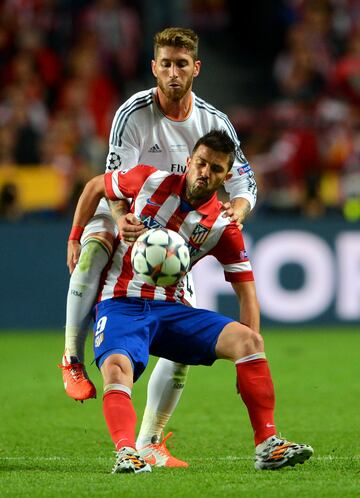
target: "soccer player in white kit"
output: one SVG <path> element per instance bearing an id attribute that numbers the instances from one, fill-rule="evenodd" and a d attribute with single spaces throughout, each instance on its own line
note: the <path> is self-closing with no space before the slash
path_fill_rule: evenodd
<path id="1" fill-rule="evenodd" d="M 137 93 L 127 100 L 117 111 L 112 124 L 106 168 L 107 172 L 119 169 L 127 170 L 139 164 L 152 164 L 162 170 L 180 174 L 185 172 L 187 160 L 197 139 L 213 129 L 224 129 L 236 143 L 237 151 L 231 178 L 225 186 L 231 202 L 224 205 L 224 214 L 241 224 L 256 202 L 256 183 L 250 166 L 243 154 L 235 131 L 226 115 L 198 97 L 192 91 L 193 79 L 199 75 L 201 63 L 197 58 L 198 37 L 191 29 L 168 28 L 154 36 L 154 57 L 152 71 L 157 81 L 157 87 Z M 82 249 L 79 260 L 70 262 L 69 267 L 71 274 L 67 303 L 65 339 L 65 350 L 62 362 L 63 378 L 66 391 L 70 397 L 80 400 L 88 399 L 96 395 L 95 387 L 88 378 L 84 365 L 84 347 L 90 320 L 90 313 L 96 297 L 101 274 L 111 255 L 114 240 L 118 235 L 130 245 L 144 229 L 143 224 L 133 225 L 127 215 L 128 205 L 124 202 L 111 205 L 111 213 L 106 200 L 102 199 L 95 215 L 87 226 L 73 228 L 69 240 L 76 239 L 81 235 Z M 188 464 L 172 456 L 161 439 L 162 432 L 178 402 L 185 383 L 188 366 L 179 364 L 163 359 L 159 359 L 149 380 L 147 404 L 137 441 L 137 448 L 152 448 L 151 463 L 161 466 L 184 467 Z M 185 282 L 186 300 L 194 307 L 196 303 L 192 281 L 190 276 Z"/>

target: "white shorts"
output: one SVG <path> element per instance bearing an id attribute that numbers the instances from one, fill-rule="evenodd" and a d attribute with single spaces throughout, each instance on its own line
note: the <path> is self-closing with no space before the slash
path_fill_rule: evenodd
<path id="1" fill-rule="evenodd" d="M 108 232 L 112 234 L 116 238 L 118 234 L 118 230 L 115 222 L 111 214 L 110 209 L 107 203 L 106 199 L 102 198 L 98 206 L 94 215 L 88 223 L 85 228 L 81 238 L 81 243 L 93 233 L 102 232 Z"/>
<path id="2" fill-rule="evenodd" d="M 184 279 L 184 297 L 189 304 L 193 307 L 196 307 L 196 296 L 192 273 L 190 272 L 188 273 L 187 273 Z"/>

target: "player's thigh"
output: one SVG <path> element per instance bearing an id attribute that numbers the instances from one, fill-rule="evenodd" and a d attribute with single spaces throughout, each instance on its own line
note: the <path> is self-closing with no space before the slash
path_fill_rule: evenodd
<path id="1" fill-rule="evenodd" d="M 193 365 L 201 364 L 210 365 L 214 362 L 216 358 L 215 347 L 219 336 L 224 327 L 233 320 L 217 313 L 207 310 L 194 308 L 176 303 L 158 303 L 154 306 L 159 306 L 159 318 L 161 325 L 151 343 L 150 350 L 151 354 L 169 359 L 178 363 Z"/>
<path id="2" fill-rule="evenodd" d="M 110 214 L 109 215 L 104 212 L 103 213 L 99 213 L 94 215 L 86 226 L 84 230 L 83 234 L 81 238 L 81 243 L 84 247 L 91 239 L 96 239 L 102 243 L 110 253 L 112 252 L 114 241 L 118 234 L 118 230 L 114 221 Z"/>
<path id="3" fill-rule="evenodd" d="M 133 365 L 134 377 L 135 381 L 147 366 L 149 355 L 149 337 L 155 327 L 156 329 L 156 322 L 147 314 L 143 314 L 143 307 L 142 303 L 136 304 L 124 300 L 114 299 L 110 299 L 97 304 L 95 308 L 94 341 L 94 354 L 97 365 L 101 366 L 106 358 L 112 354 L 122 354 L 128 357 Z"/>

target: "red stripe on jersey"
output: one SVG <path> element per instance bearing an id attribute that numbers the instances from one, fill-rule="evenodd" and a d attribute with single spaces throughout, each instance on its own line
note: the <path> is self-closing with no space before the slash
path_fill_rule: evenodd
<path id="1" fill-rule="evenodd" d="M 208 254 L 215 256 L 222 265 L 233 265 L 249 261 L 246 252 L 243 237 L 241 232 L 238 228 L 236 224 L 233 222 L 226 226 L 217 244 Z M 230 282 L 245 281 L 254 280 L 253 273 L 252 271 L 246 271 L 230 272 L 224 271 L 226 280 Z"/>
<path id="2" fill-rule="evenodd" d="M 150 285 L 150 284 L 145 283 L 142 285 L 141 292 L 141 298 L 154 299 L 155 295 L 155 286 Z"/>
<path id="3" fill-rule="evenodd" d="M 147 200 L 147 202 L 140 214 L 141 218 L 150 216 L 155 219 L 157 213 L 164 203 L 169 196 L 172 191 L 172 184 L 174 181 L 173 175 L 165 178 L 164 180 L 152 194 Z"/>
<path id="4" fill-rule="evenodd" d="M 128 171 L 117 171 L 110 173 L 106 173 L 104 176 L 106 195 L 111 200 L 115 200 L 119 198 L 117 194 L 114 192 L 113 185 L 113 180 L 117 185 L 124 197 L 131 198 L 137 197 L 136 196 L 148 177 L 155 172 L 158 171 L 155 167 L 147 165 L 139 165 Z"/>
<path id="5" fill-rule="evenodd" d="M 225 280 L 229 282 L 238 282 L 253 281 L 254 279 L 253 272 L 251 271 L 247 271 L 239 273 L 229 272 L 224 271 L 225 279 Z"/>
<path id="6" fill-rule="evenodd" d="M 179 206 L 174 212 L 168 221 L 165 228 L 167 228 L 176 232 L 178 232 L 180 227 L 189 213 L 189 211 L 183 211 L 181 210 L 181 206 Z"/>
<path id="7" fill-rule="evenodd" d="M 106 195 L 109 199 L 114 200 L 118 199 L 113 190 L 112 183 L 112 173 L 105 173 L 104 176 L 105 189 Z"/>
<path id="8" fill-rule="evenodd" d="M 134 274 L 132 269 L 131 258 L 131 248 L 130 246 L 124 256 L 123 261 L 121 272 L 117 278 L 116 283 L 113 289 L 114 297 L 126 296 L 129 281 L 133 278 Z"/>

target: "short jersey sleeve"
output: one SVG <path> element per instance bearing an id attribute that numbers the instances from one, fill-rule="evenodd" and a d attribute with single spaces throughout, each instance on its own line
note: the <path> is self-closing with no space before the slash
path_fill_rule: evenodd
<path id="1" fill-rule="evenodd" d="M 254 280 L 251 264 L 248 258 L 246 251 L 242 234 L 235 223 L 230 223 L 225 229 L 217 244 L 211 251 L 209 254 L 213 255 L 223 266 L 226 281 L 233 282 L 250 281 Z"/>
<path id="2" fill-rule="evenodd" d="M 106 195 L 109 199 L 113 201 L 121 199 L 135 198 L 141 189 L 144 183 L 151 174 L 157 171 L 157 169 L 151 166 L 145 165 L 139 165 L 129 170 L 116 171 L 109 173 L 105 173 L 104 178 L 105 183 Z"/>

